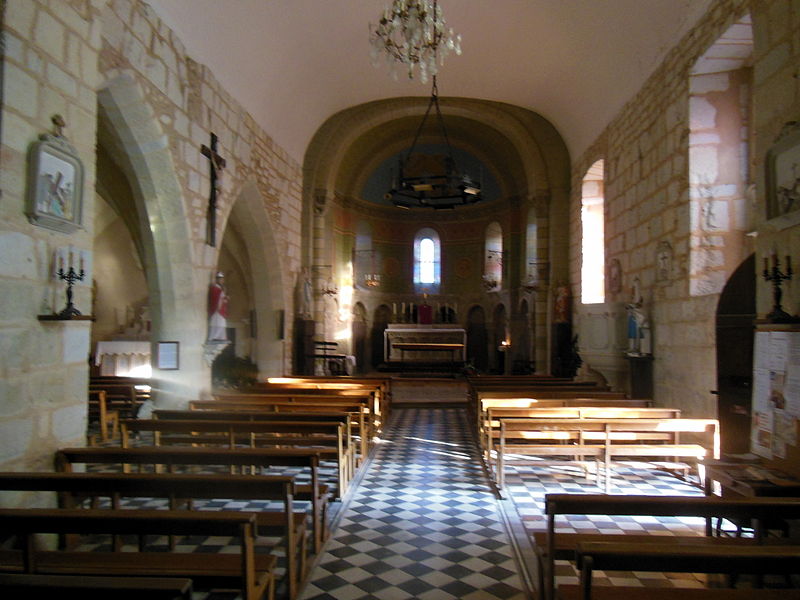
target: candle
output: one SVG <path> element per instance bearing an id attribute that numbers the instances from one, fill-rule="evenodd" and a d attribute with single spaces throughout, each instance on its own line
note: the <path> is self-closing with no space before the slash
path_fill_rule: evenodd
<path id="1" fill-rule="evenodd" d="M 786 255 L 786 268 L 787 274 L 791 272 L 791 259 L 789 255 Z"/>
<path id="2" fill-rule="evenodd" d="M 405 312 L 405 302 L 401 302 L 401 313 L 404 314 Z"/>
<path id="3" fill-rule="evenodd" d="M 79 256 L 79 266 L 80 272 L 83 272 L 84 270 L 84 259 L 82 251 Z"/>
<path id="4" fill-rule="evenodd" d="M 765 274 L 768 270 L 768 258 L 766 257 L 765 256 L 763 260 L 764 262 L 764 268 Z"/>

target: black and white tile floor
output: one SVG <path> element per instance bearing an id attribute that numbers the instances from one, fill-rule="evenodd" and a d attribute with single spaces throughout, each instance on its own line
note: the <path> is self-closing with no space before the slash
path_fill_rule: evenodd
<path id="1" fill-rule="evenodd" d="M 336 530 L 317 563 L 301 596 L 301 600 L 398 600 L 413 599 L 436 600 L 519 600 L 530 597 L 519 575 L 519 569 L 497 500 L 484 473 L 463 409 L 453 408 L 415 409 L 397 408 L 382 441 L 375 450 L 362 479 L 344 507 Z"/>

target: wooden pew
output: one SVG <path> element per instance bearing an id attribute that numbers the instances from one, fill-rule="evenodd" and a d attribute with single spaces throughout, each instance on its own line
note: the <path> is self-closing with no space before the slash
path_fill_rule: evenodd
<path id="1" fill-rule="evenodd" d="M 300 421 L 272 422 L 204 420 L 175 421 L 154 419 L 137 419 L 121 421 L 121 447 L 131 447 L 131 433 L 153 432 L 153 445 L 185 444 L 190 445 L 212 445 L 234 448 L 240 443 L 250 447 L 324 448 L 330 450 L 324 455 L 337 461 L 337 497 L 343 496 L 348 486 L 349 461 L 343 424 L 336 422 Z"/>
<path id="2" fill-rule="evenodd" d="M 369 445 L 377 434 L 380 427 L 380 420 L 371 408 L 372 401 L 367 395 L 353 395 L 341 396 L 318 392 L 311 390 L 306 393 L 279 393 L 275 392 L 261 393 L 228 393 L 215 395 L 213 400 L 197 401 L 189 401 L 189 409 L 231 409 L 247 405 L 255 407 L 271 407 L 276 412 L 283 412 L 295 410 L 332 410 L 361 413 L 364 425 L 361 429 L 361 419 L 354 423 L 357 428 L 359 436 Z"/>
<path id="3" fill-rule="evenodd" d="M 306 547 L 306 513 L 293 510 L 294 478 L 289 476 L 211 475 L 180 474 L 33 472 L 0 473 L 0 491 L 32 491 L 55 492 L 59 495 L 59 505 L 65 509 L 73 509 L 87 497 L 105 497 L 110 499 L 112 509 L 120 509 L 122 499 L 128 497 L 147 497 L 168 499 L 172 511 L 185 500 L 210 499 L 257 500 L 279 500 L 283 505 L 283 511 L 262 511 L 254 514 L 259 530 L 276 533 L 285 539 L 287 567 L 287 586 L 293 599 L 305 569 Z"/>
<path id="4" fill-rule="evenodd" d="M 580 574 L 581 600 L 591 600 L 593 571 L 597 569 L 616 571 L 621 570 L 683 572 L 698 573 L 719 573 L 732 575 L 747 574 L 761 575 L 770 574 L 797 575 L 800 562 L 800 546 L 755 546 L 720 544 L 687 544 L 669 545 L 616 542 L 579 542 L 576 547 L 575 555 Z M 715 540 L 719 538 L 705 538 Z"/>
<path id="5" fill-rule="evenodd" d="M 571 418 L 501 419 L 499 441 L 497 453 L 497 486 L 503 488 L 506 454 L 513 454 L 538 457 L 571 456 L 574 460 L 582 456 L 602 456 L 605 469 L 605 490 L 610 489 L 612 459 L 621 456 L 673 457 L 693 460 L 698 473 L 698 482 L 705 482 L 701 459 L 719 456 L 718 421 L 710 419 L 653 418 L 649 419 L 622 418 Z M 678 438 L 681 433 L 694 433 L 703 435 L 702 443 L 682 444 Z M 547 464 L 542 460 L 535 464 Z"/>
<path id="6" fill-rule="evenodd" d="M 189 402 L 189 410 L 195 412 L 212 412 L 217 414 L 230 413 L 246 413 L 250 412 L 267 413 L 294 413 L 303 418 L 309 417 L 311 413 L 331 415 L 335 413 L 349 417 L 347 428 L 349 431 L 348 436 L 354 437 L 358 435 L 358 449 L 357 464 L 361 464 L 366 458 L 372 442 L 372 424 L 364 403 L 357 400 L 328 401 L 306 400 L 295 401 L 291 399 L 277 398 L 230 398 Z"/>
<path id="7" fill-rule="evenodd" d="M 196 581 L 202 578 L 238 585 L 244 600 L 274 600 L 274 578 L 275 556 L 255 553 L 256 517 L 252 513 L 130 510 L 29 509 L 0 509 L 0 530 L 21 540 L 21 550 L 0 550 L 0 572 L 62 575 L 113 576 L 187 577 Z M 34 541 L 36 534 L 55 534 L 213 535 L 240 537 L 240 553 L 234 554 L 139 552 L 76 552 L 65 550 L 38 550 Z"/>
<path id="8" fill-rule="evenodd" d="M 145 597 L 149 600 L 191 600 L 193 587 L 190 579 L 171 577 L 147 577 L 121 576 L 51 575 L 14 573 L 16 574 L 0 574 L 0 592 L 7 595 L 14 594 L 16 598 L 30 595 L 55 596 L 57 592 L 79 597 L 83 600 L 139 600 Z"/>
<path id="9" fill-rule="evenodd" d="M 534 547 L 538 561 L 539 589 L 545 591 L 545 598 L 553 598 L 555 560 L 574 560 L 576 546 L 580 543 L 606 540 L 613 536 L 603 533 L 559 533 L 557 521 L 558 516 L 575 515 L 643 516 L 698 517 L 706 519 L 705 535 L 712 535 L 711 518 L 726 518 L 734 521 L 746 517 L 755 519 L 756 529 L 754 538 L 713 538 L 714 544 L 723 543 L 751 545 L 760 543 L 766 535 L 762 523 L 768 516 L 782 516 L 788 518 L 800 517 L 800 500 L 787 498 L 733 499 L 710 496 L 641 496 L 594 494 L 567 494 L 560 493 L 545 495 L 546 531 L 533 533 Z M 702 536 L 672 536 L 629 534 L 619 534 L 619 539 L 670 546 L 680 543 L 708 544 L 711 538 Z"/>
<path id="10" fill-rule="evenodd" d="M 64 448 L 57 451 L 55 457 L 55 469 L 60 472 L 74 472 L 74 465 L 114 465 L 123 472 L 130 472 L 132 464 L 140 470 L 144 467 L 151 467 L 154 472 L 161 472 L 163 468 L 173 474 L 178 466 L 200 466 L 205 467 L 222 466 L 237 469 L 241 475 L 248 469 L 254 472 L 257 468 L 276 466 L 291 466 L 309 469 L 311 483 L 307 485 L 295 484 L 295 499 L 310 501 L 312 509 L 312 531 L 315 552 L 320 552 L 322 542 L 328 537 L 327 505 L 331 496 L 328 486 L 320 482 L 319 470 L 320 450 L 297 448 L 241 448 L 171 447 L 144 446 L 129 448 L 110 447 Z"/>
<path id="11" fill-rule="evenodd" d="M 104 443 L 117 436 L 119 432 L 119 411 L 109 409 L 108 404 L 107 392 L 102 389 L 88 390 L 88 417 L 90 422 L 96 420 L 98 423 L 100 434 L 100 438 Z"/>
<path id="12" fill-rule="evenodd" d="M 494 402 L 488 402 L 485 406 L 485 417 L 481 422 L 481 444 L 491 470 L 491 453 L 499 437 L 500 419 L 567 418 L 571 419 L 594 418 L 676 418 L 680 416 L 680 409 L 664 408 L 613 406 L 569 406 L 545 407 L 537 406 L 526 408 L 519 407 L 493 406 Z"/>
<path id="13" fill-rule="evenodd" d="M 784 589 L 761 589 L 697 588 L 675 587 L 669 588 L 655 587 L 606 586 L 591 588 L 591 600 L 800 600 L 800 590 Z M 583 592 L 579 585 L 559 585 L 557 591 L 557 600 L 583 600 Z"/>

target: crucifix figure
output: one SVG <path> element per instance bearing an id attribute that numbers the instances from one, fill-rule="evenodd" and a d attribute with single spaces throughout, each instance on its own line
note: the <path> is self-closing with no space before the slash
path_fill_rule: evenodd
<path id="1" fill-rule="evenodd" d="M 210 148 L 202 144 L 200 152 L 210 160 L 210 192 L 209 203 L 207 213 L 207 236 L 206 243 L 213 247 L 216 245 L 216 213 L 218 192 L 221 192 L 222 180 L 222 171 L 226 165 L 225 159 L 217 153 L 217 146 L 218 138 L 212 131 L 211 136 Z"/>

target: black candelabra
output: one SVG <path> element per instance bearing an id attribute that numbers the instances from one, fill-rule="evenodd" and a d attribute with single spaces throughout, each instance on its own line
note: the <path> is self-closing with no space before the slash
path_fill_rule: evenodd
<path id="1" fill-rule="evenodd" d="M 792 322 L 796 320 L 783 310 L 781 305 L 782 295 L 781 285 L 784 280 L 791 280 L 793 274 L 790 256 L 786 255 L 786 269 L 785 273 L 780 271 L 780 265 L 777 257 L 774 253 L 772 256 L 772 266 L 770 269 L 768 259 L 764 257 L 764 265 L 763 276 L 765 280 L 772 283 L 773 287 L 773 299 L 774 305 L 772 311 L 767 315 L 767 319 L 773 323 L 779 323 Z"/>
<path id="2" fill-rule="evenodd" d="M 81 259 L 81 266 L 77 273 L 72 265 L 69 266 L 67 272 L 64 271 L 63 266 L 59 267 L 57 274 L 59 279 L 67 283 L 66 294 L 67 303 L 65 308 L 57 316 L 62 319 L 70 319 L 82 314 L 75 308 L 72 301 L 73 297 L 73 293 L 72 288 L 76 281 L 83 281 L 85 274 L 83 267 L 83 262 Z"/>

